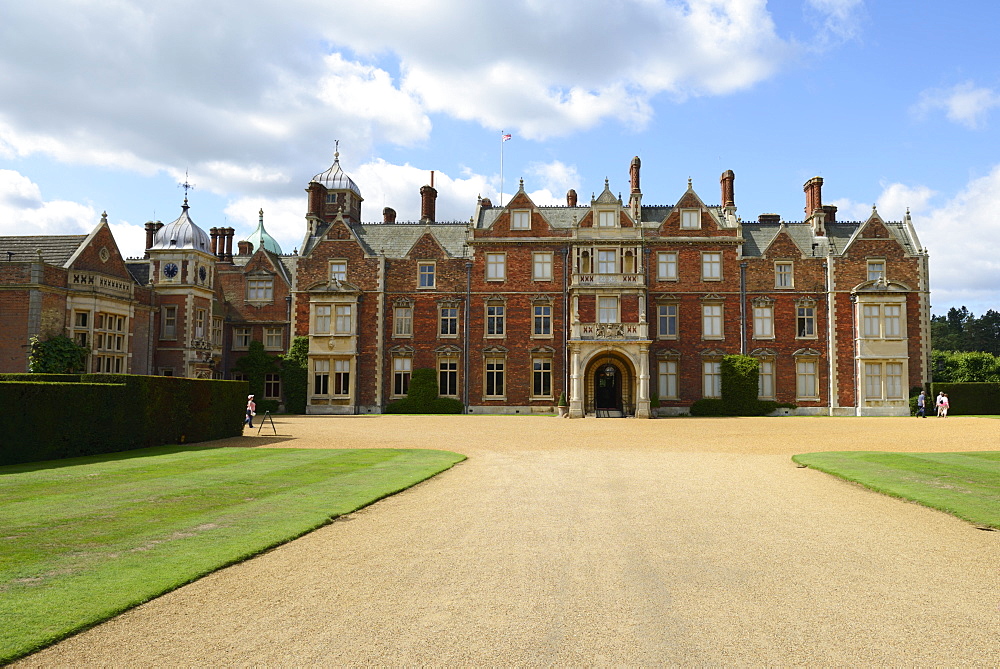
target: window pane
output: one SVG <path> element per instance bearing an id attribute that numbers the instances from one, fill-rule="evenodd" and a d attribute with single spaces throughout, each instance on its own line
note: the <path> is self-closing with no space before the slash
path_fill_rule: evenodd
<path id="1" fill-rule="evenodd" d="M 662 252 L 658 254 L 658 263 L 657 272 L 659 280 L 673 280 L 677 278 L 677 253 L 672 253 Z"/>
<path id="2" fill-rule="evenodd" d="M 614 250 L 605 249 L 597 251 L 597 273 L 604 274 L 612 274 L 617 273 L 617 252 Z"/>
<path id="3" fill-rule="evenodd" d="M 677 337 L 677 305 L 660 305 L 658 308 L 658 332 L 661 337 Z"/>
<path id="4" fill-rule="evenodd" d="M 423 263 L 418 266 L 418 286 L 421 288 L 433 288 L 435 285 L 435 266 L 430 263 Z"/>
<path id="5" fill-rule="evenodd" d="M 618 302 L 616 297 L 612 297 L 600 296 L 598 302 L 598 323 L 614 323 L 618 322 Z"/>
<path id="6" fill-rule="evenodd" d="M 552 253 L 535 253 L 533 256 L 534 265 L 533 270 L 533 278 L 536 280 L 552 280 Z"/>
<path id="7" fill-rule="evenodd" d="M 547 336 L 551 334 L 551 307 L 547 305 L 536 305 L 534 308 L 534 314 L 533 331 L 536 336 Z"/>

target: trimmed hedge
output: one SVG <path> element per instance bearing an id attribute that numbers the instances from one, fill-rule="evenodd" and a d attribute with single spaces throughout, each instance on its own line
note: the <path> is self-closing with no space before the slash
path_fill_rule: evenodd
<path id="1" fill-rule="evenodd" d="M 31 462 L 129 450 L 165 444 L 197 442 L 241 435 L 247 391 L 246 382 L 129 375 L 84 374 L 56 383 L 38 381 L 39 375 L 30 375 L 34 381 L 0 381 L 0 405 L 10 409 L 11 418 L 0 448 L 0 464 Z"/>
<path id="2" fill-rule="evenodd" d="M 949 415 L 995 415 L 1000 414 L 1000 383 L 974 382 L 966 383 L 931 383 L 927 398 L 928 402 L 927 411 L 928 415 L 935 415 L 934 401 L 940 391 L 947 394 L 949 399 Z"/>

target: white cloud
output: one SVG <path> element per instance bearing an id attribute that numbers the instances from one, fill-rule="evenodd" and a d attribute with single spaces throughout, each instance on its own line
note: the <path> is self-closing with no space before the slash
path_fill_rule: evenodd
<path id="1" fill-rule="evenodd" d="M 38 186 L 20 173 L 10 170 L 0 170 L 0 235 L 9 236 L 67 234 L 83 234 L 91 232 L 100 220 L 99 215 L 93 207 L 74 202 L 57 200 L 53 201 L 45 201 Z"/>
<path id="2" fill-rule="evenodd" d="M 533 163 L 528 166 L 528 174 L 541 182 L 542 189 L 562 195 L 558 198 L 562 202 L 552 202 L 548 204 L 565 203 L 565 195 L 568 190 L 580 188 L 581 178 L 575 166 L 567 165 L 559 160 L 548 163 Z M 537 199 L 535 204 L 542 204 Z"/>
<path id="3" fill-rule="evenodd" d="M 384 0 L 348 4 L 333 12 L 317 0 L 255 3 L 250 11 L 216 3 L 85 3 L 57 0 L 49 3 L 18 3 L 6 8 L 0 35 L 0 111 L 0 156 L 48 154 L 63 162 L 119 167 L 148 174 L 164 169 L 203 168 L 205 186 L 221 192 L 241 189 L 239 170 L 225 169 L 230 165 L 256 165 L 263 174 L 284 175 L 329 155 L 333 138 L 350 138 L 356 155 L 365 155 L 378 141 L 411 146 L 429 138 L 432 113 L 442 113 L 489 127 L 514 129 L 526 139 L 564 135 L 611 120 L 640 128 L 651 118 L 653 96 L 721 95 L 751 86 L 774 73 L 788 48 L 777 36 L 764 0 L 689 0 L 685 3 L 624 0 L 611 10 L 601 0 L 582 0 L 570 10 L 555 0 L 533 0 L 505 7 L 501 17 L 490 4 L 440 0 L 412 3 Z M 271 178 L 253 184 L 276 196 L 286 181 Z"/>
<path id="4" fill-rule="evenodd" d="M 1000 226 L 1000 164 L 987 175 L 970 181 L 963 190 L 942 205 L 922 214 L 913 214 L 913 221 L 922 242 L 929 250 L 932 288 L 932 301 L 936 304 L 966 304 L 978 314 L 996 306 L 997 286 L 1000 286 L 1000 235 L 996 234 Z"/>
<path id="5" fill-rule="evenodd" d="M 948 89 L 929 89 L 922 92 L 918 101 L 912 110 L 921 118 L 926 117 L 931 112 L 944 109 L 947 119 L 971 129 L 979 129 L 985 125 L 989 112 L 996 107 L 1000 107 L 1000 94 L 989 88 L 977 87 L 970 80 Z"/>

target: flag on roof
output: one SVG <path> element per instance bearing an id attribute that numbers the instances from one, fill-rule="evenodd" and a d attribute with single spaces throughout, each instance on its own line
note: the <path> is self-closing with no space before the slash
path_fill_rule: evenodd
<path id="1" fill-rule="evenodd" d="M 513 135 L 509 134 L 505 134 L 503 135 L 502 136 L 502 141 L 507 141 L 511 139 Z"/>

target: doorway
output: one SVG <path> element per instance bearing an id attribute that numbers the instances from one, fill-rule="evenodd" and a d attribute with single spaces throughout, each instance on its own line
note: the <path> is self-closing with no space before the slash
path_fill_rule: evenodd
<path id="1" fill-rule="evenodd" d="M 598 365 L 594 373 L 594 391 L 595 407 L 597 411 L 607 410 L 622 411 L 622 382 L 621 373 L 617 366 L 610 363 Z"/>

